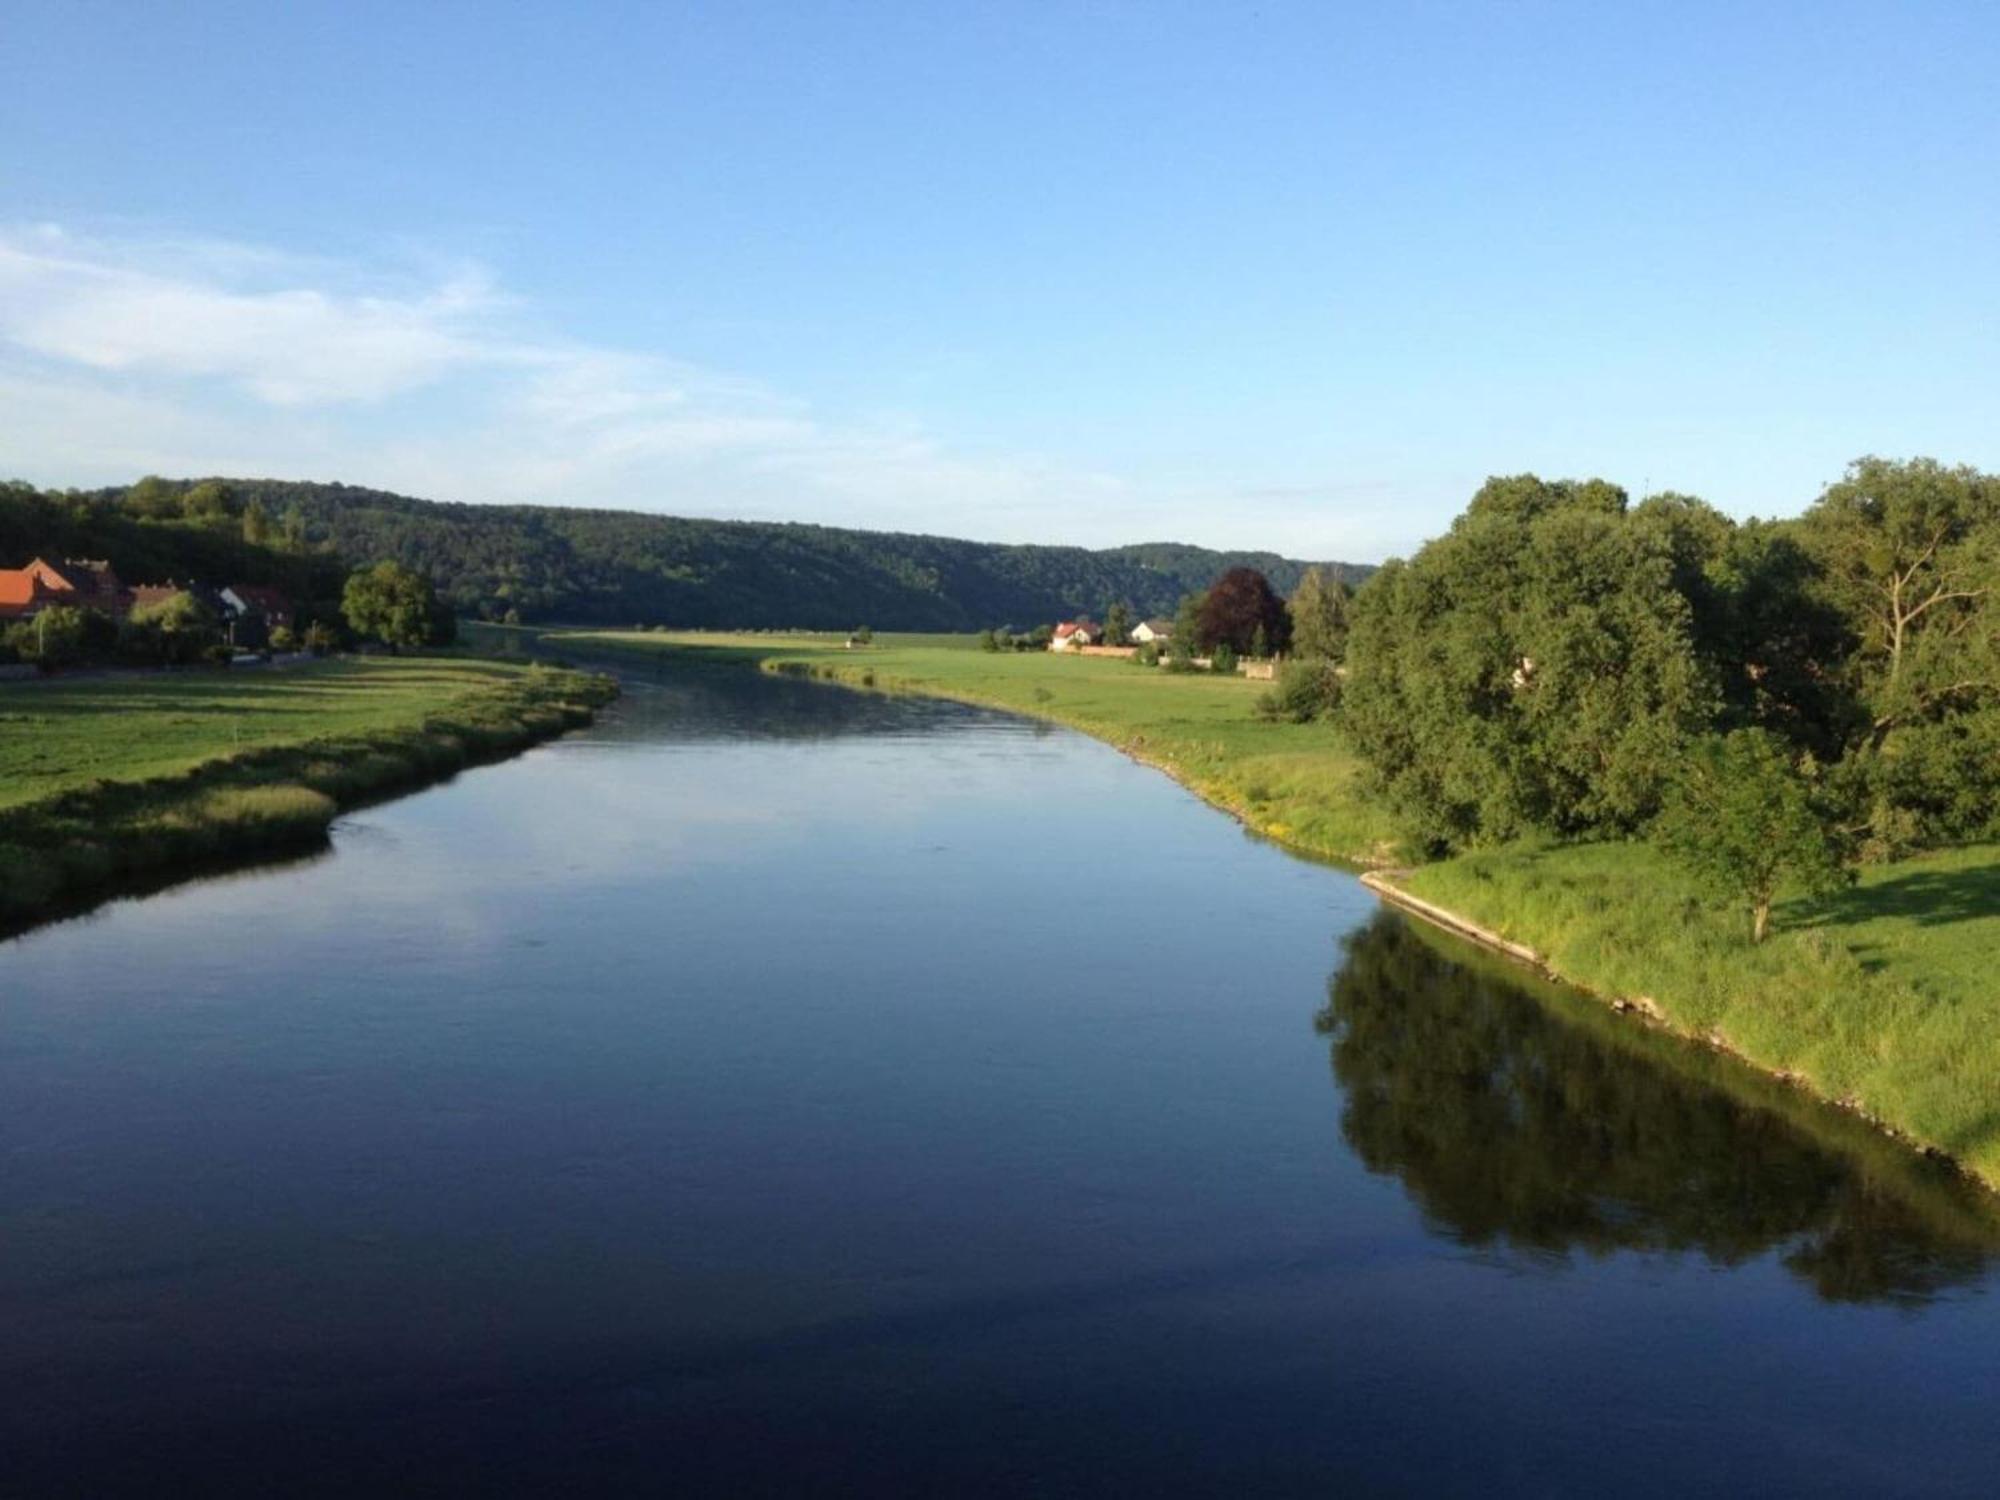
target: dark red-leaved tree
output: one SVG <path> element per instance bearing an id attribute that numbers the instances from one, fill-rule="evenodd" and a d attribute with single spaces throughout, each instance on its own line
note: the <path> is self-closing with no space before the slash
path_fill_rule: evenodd
<path id="1" fill-rule="evenodd" d="M 1273 652 L 1285 650 L 1289 640 L 1290 620 L 1283 601 L 1273 590 L 1263 574 L 1249 567 L 1236 567 L 1225 572 L 1204 596 L 1199 615 L 1200 643 L 1207 650 L 1225 642 L 1239 655 L 1248 655 L 1260 644 Z"/>

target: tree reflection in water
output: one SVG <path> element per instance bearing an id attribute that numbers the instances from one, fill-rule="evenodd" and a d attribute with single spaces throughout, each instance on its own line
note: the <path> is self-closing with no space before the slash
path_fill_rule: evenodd
<path id="1" fill-rule="evenodd" d="M 1349 936 L 1315 1028 L 1331 1039 L 1331 1065 L 1344 1093 L 1342 1133 L 1369 1169 L 1398 1177 L 1434 1227 L 1463 1243 L 1559 1259 L 1574 1253 L 1693 1252 L 1724 1266 L 1772 1253 L 1827 1300 L 1922 1302 L 1983 1279 L 2000 1246 L 2000 1218 L 1987 1194 L 1864 1126 L 1721 1056 L 1696 1049 L 1445 941 L 1387 910 Z"/>

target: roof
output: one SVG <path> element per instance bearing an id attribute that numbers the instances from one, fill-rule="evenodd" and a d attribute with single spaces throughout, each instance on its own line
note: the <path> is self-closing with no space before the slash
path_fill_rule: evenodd
<path id="1" fill-rule="evenodd" d="M 227 590 L 248 605 L 267 615 L 285 613 L 290 611 L 290 601 L 283 592 L 273 587 L 264 585 L 231 584 Z"/>
<path id="2" fill-rule="evenodd" d="M 60 564 L 38 559 L 30 568 L 39 566 L 79 593 L 89 595 L 120 592 L 120 584 L 107 559 L 67 559 Z"/>
<path id="3" fill-rule="evenodd" d="M 122 613 L 127 592 L 107 561 L 70 559 L 58 564 L 38 556 L 19 569 L 0 570 L 0 617 L 17 617 L 47 604 L 62 603 L 118 614 Z"/>
<path id="4" fill-rule="evenodd" d="M 0 615 L 11 615 L 19 613 L 32 605 L 40 593 L 40 580 L 27 569 L 14 570 L 0 570 Z"/>
<path id="5" fill-rule="evenodd" d="M 171 584 L 165 585 L 136 585 L 131 590 L 133 598 L 133 607 L 137 609 L 159 604 L 182 592 L 180 588 Z"/>

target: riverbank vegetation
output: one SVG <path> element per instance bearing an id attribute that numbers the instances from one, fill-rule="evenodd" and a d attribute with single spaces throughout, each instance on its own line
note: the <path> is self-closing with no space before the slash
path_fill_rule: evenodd
<path id="1" fill-rule="evenodd" d="M 448 658 L 336 659 L 277 670 L 197 672 L 0 685 L 0 929 L 11 929 L 83 905 L 128 883 L 168 880 L 218 860 L 245 858 L 317 845 L 339 809 L 442 778 L 470 764 L 503 756 L 587 720 L 615 691 L 609 678 L 538 667 Z"/>

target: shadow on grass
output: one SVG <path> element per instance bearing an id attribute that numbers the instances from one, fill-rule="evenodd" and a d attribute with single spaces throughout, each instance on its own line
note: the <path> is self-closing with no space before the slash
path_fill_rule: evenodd
<path id="1" fill-rule="evenodd" d="M 1920 868 L 1798 906 L 1797 926 L 1838 927 L 1887 918 L 1903 919 L 1923 927 L 1937 927 L 1970 920 L 2000 916 L 2000 860 L 1980 866 L 1954 869 Z"/>

